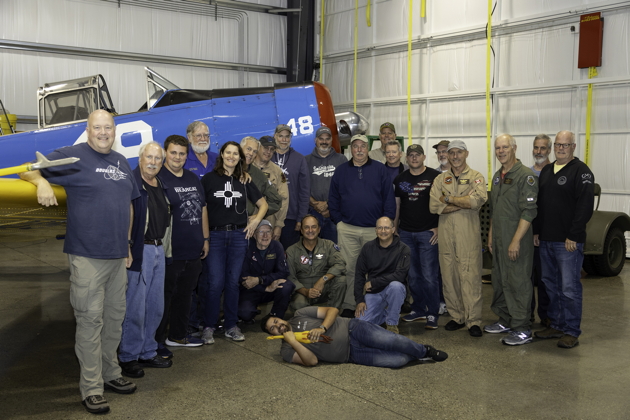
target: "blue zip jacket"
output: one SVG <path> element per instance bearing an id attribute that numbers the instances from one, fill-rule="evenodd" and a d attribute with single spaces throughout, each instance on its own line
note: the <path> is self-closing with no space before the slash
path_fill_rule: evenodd
<path id="1" fill-rule="evenodd" d="M 260 277 L 262 283 L 256 286 L 252 290 L 263 292 L 274 281 L 280 279 L 288 279 L 289 275 L 289 269 L 286 261 L 285 252 L 280 242 L 273 240 L 271 241 L 264 258 L 257 247 L 255 238 L 249 238 L 248 247 L 242 268 L 241 277 L 245 277 L 249 276 L 256 277 Z M 240 279 L 239 284 L 243 281 Z M 244 289 L 242 285 L 240 289 Z"/>

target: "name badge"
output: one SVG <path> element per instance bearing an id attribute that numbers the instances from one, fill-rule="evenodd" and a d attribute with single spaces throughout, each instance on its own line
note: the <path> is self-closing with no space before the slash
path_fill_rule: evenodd
<path id="1" fill-rule="evenodd" d="M 276 254 L 274 253 L 269 253 L 271 254 L 267 254 L 266 259 L 276 259 Z"/>
<path id="2" fill-rule="evenodd" d="M 513 181 L 513 179 L 509 178 L 505 178 L 504 180 L 504 184 L 511 184 Z"/>
<path id="3" fill-rule="evenodd" d="M 459 179 L 458 182 L 459 185 L 465 185 L 469 184 L 470 179 Z"/>

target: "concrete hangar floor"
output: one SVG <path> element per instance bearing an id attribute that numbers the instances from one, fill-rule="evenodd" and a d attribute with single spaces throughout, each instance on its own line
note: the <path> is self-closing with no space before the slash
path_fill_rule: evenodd
<path id="1" fill-rule="evenodd" d="M 106 394 L 112 409 L 108 419 L 452 419 L 629 419 L 630 359 L 630 267 L 629 263 L 619 277 L 610 278 L 584 277 L 584 314 L 579 347 L 567 350 L 556 347 L 556 340 L 538 341 L 519 347 L 501 345 L 498 336 L 486 334 L 481 339 L 469 337 L 466 329 L 448 333 L 442 327 L 451 318 L 441 317 L 439 330 L 427 331 L 421 322 L 400 325 L 401 333 L 419 342 L 431 344 L 449 353 L 449 359 L 442 363 L 410 366 L 396 370 L 360 366 L 325 364 L 310 369 L 281 362 L 278 341 L 267 341 L 258 324 L 243 327 L 247 340 L 239 344 L 219 337 L 215 344 L 195 349 L 174 349 L 174 366 L 169 369 L 147 369 L 146 377 L 134 380 L 139 390 L 133 395 Z M 69 289 L 67 259 L 55 235 L 64 233 L 66 227 L 61 222 L 35 226 L 31 224 L 9 228 L 0 225 L 0 419 L 80 419 L 91 418 L 80 403 L 78 384 L 79 367 L 74 354 L 74 320 L 68 297 Z M 490 310 L 491 285 L 484 285 L 484 322 L 491 323 L 496 319 Z"/>

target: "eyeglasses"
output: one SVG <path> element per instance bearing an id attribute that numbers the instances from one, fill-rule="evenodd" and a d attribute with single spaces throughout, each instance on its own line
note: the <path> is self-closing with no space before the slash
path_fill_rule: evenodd
<path id="1" fill-rule="evenodd" d="M 209 139 L 209 134 L 196 134 L 192 136 L 197 140 L 204 139 Z"/>
<path id="2" fill-rule="evenodd" d="M 376 227 L 376 230 L 379 231 L 388 231 L 392 229 L 393 229 L 393 227 L 385 226 L 379 226 L 381 227 Z"/>
<path id="3" fill-rule="evenodd" d="M 575 144 L 573 143 L 554 143 L 554 147 L 557 148 L 566 149 Z"/>

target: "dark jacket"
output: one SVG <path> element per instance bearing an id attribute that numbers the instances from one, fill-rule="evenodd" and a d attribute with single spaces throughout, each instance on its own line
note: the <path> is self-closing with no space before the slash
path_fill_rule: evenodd
<path id="1" fill-rule="evenodd" d="M 288 279 L 289 275 L 289 269 L 287 264 L 283 247 L 278 241 L 272 240 L 268 248 L 264 258 L 257 247 L 255 238 L 249 238 L 248 247 L 242 268 L 241 277 L 245 277 L 249 276 L 256 277 L 260 277 L 262 283 L 251 289 L 261 292 L 274 281 L 280 279 Z M 243 289 L 243 286 L 239 286 Z"/>
<path id="2" fill-rule="evenodd" d="M 282 203 L 282 198 L 275 187 L 269 181 L 266 175 L 259 169 L 253 165 L 249 165 L 247 171 L 252 178 L 252 181 L 256 186 L 266 200 L 269 209 L 264 217 L 264 219 L 278 212 Z M 248 200 L 247 205 L 248 214 L 250 215 L 254 214 L 256 208 L 255 204 Z"/>
<path id="3" fill-rule="evenodd" d="M 391 282 L 396 281 L 405 284 L 410 265 L 410 248 L 400 240 L 399 236 L 394 236 L 392 243 L 388 247 L 384 248 L 380 245 L 378 238 L 368 242 L 364 245 L 357 260 L 355 275 L 354 292 L 356 304 L 365 302 L 363 290 L 364 286 L 367 281 L 371 281 L 371 291 L 368 293 L 378 293 L 384 290 Z"/>
<path id="4" fill-rule="evenodd" d="M 272 158 L 272 161 L 280 166 L 288 181 L 289 193 L 289 205 L 286 220 L 296 220 L 301 222 L 302 219 L 308 212 L 310 193 L 310 176 L 304 156 L 291 148 L 285 154 L 281 155 L 276 152 Z"/>
<path id="5" fill-rule="evenodd" d="M 588 166 L 575 157 L 554 175 L 554 163 L 545 166 L 542 170 L 539 179 L 538 208 L 538 215 L 534 222 L 534 234 L 539 234 L 539 240 L 555 242 L 565 242 L 566 238 L 578 243 L 584 243 L 586 239 L 586 225 L 593 213 L 594 199 L 594 177 Z"/>
<path id="6" fill-rule="evenodd" d="M 144 236 L 147 228 L 148 220 L 148 193 L 144 187 L 139 166 L 132 172 L 140 193 L 140 197 L 132 200 L 133 210 L 134 211 L 133 218 L 131 238 L 134 243 L 131 249 L 133 261 L 129 271 L 141 271 L 143 257 L 144 243 Z M 171 256 L 170 242 L 172 223 L 172 216 L 168 199 L 167 191 L 168 187 L 161 181 L 159 177 L 155 177 L 164 190 L 166 200 L 169 205 L 169 214 L 168 216 L 169 224 L 163 239 L 163 245 L 165 253 L 165 257 L 170 258 Z"/>
<path id="7" fill-rule="evenodd" d="M 331 182 L 328 201 L 328 206 L 331 218 L 334 223 L 344 222 L 351 225 L 363 227 L 374 227 L 378 218 L 386 216 L 394 220 L 396 213 L 395 197 L 390 175 L 383 164 L 368 158 L 367 162 L 361 167 L 355 166 L 352 160 L 339 166 L 336 170 Z"/>

